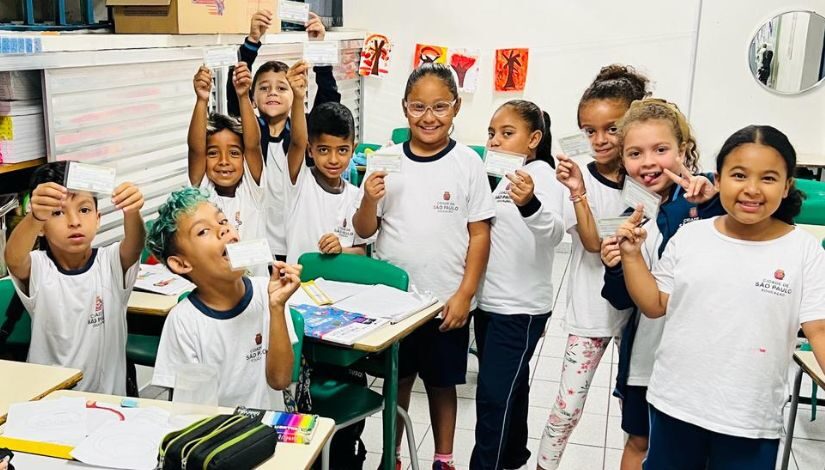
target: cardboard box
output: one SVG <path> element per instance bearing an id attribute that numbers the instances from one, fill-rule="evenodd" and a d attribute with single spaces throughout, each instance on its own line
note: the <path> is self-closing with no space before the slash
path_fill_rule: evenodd
<path id="1" fill-rule="evenodd" d="M 105 5 L 113 7 L 115 33 L 146 34 L 213 34 L 217 33 L 234 34 L 248 34 L 251 16 L 259 9 L 270 9 L 277 19 L 278 0 L 107 0 Z M 280 33 L 280 22 L 273 20 L 273 25 L 269 28 L 268 33 Z"/>

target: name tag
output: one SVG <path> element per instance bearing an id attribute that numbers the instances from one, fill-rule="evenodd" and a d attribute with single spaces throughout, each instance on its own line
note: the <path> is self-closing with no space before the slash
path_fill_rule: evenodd
<path id="1" fill-rule="evenodd" d="M 281 21 L 305 25 L 309 19 L 309 4 L 307 3 L 281 0 L 279 4 L 279 16 Z"/>
<path id="2" fill-rule="evenodd" d="M 582 132 L 564 137 L 559 140 L 563 153 L 569 157 L 574 157 L 582 155 L 587 155 L 592 157 L 594 154 L 590 141 L 585 134 Z"/>
<path id="3" fill-rule="evenodd" d="M 219 48 L 209 48 L 204 51 L 203 62 L 205 66 L 211 69 L 234 66 L 240 61 L 239 50 L 234 47 L 223 47 Z"/>
<path id="4" fill-rule="evenodd" d="M 624 217 L 619 217 L 599 219 L 597 221 L 597 227 L 600 238 L 606 238 L 615 235 L 617 231 L 627 220 L 629 216 Z"/>
<path id="5" fill-rule="evenodd" d="M 115 169 L 105 166 L 74 162 L 69 162 L 66 173 L 64 186 L 69 190 L 84 191 L 100 194 L 112 195 L 115 185 Z"/>
<path id="6" fill-rule="evenodd" d="M 499 177 L 503 177 L 507 174 L 514 174 L 516 170 L 522 168 L 526 160 L 526 156 L 504 152 L 494 151 L 487 149 L 485 155 L 485 165 L 487 174 Z"/>
<path id="7" fill-rule="evenodd" d="M 368 174 L 377 171 L 383 171 L 389 173 L 396 173 L 401 172 L 401 168 L 402 156 L 398 153 L 391 151 L 384 151 L 378 150 L 367 157 L 367 164 L 366 173 Z"/>
<path id="8" fill-rule="evenodd" d="M 336 41 L 310 41 L 305 43 L 304 42 L 303 57 L 305 60 L 313 65 L 338 65 L 340 61 L 339 56 L 339 43 Z"/>
<path id="9" fill-rule="evenodd" d="M 266 238 L 247 241 L 229 244 L 226 247 L 227 255 L 229 259 L 230 265 L 233 270 L 239 270 L 254 266 L 267 265 L 273 263 L 272 253 Z"/>
<path id="10" fill-rule="evenodd" d="M 639 204 L 644 205 L 644 215 L 649 218 L 655 220 L 657 215 L 661 199 L 659 195 L 651 191 L 631 177 L 626 176 L 624 180 L 624 185 L 622 191 L 622 196 L 623 200 L 628 207 L 634 208 Z"/>

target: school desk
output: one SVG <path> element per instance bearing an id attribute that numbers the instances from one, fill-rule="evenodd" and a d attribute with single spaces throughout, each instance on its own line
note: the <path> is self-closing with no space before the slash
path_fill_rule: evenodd
<path id="1" fill-rule="evenodd" d="M 274 456 L 257 468 L 262 470 L 309 469 L 320 454 L 326 442 L 331 436 L 335 423 L 329 418 L 320 418 L 317 425 L 317 429 L 310 444 L 277 443 Z M 43 399 L 51 399 L 63 397 L 81 397 L 102 402 L 115 403 L 120 403 L 122 397 L 84 392 L 60 390 L 50 394 Z M 45 467 L 52 468 L 78 468 L 69 461 L 26 454 L 22 460 L 15 456 L 15 465 L 18 460 L 27 462 L 38 463 L 37 468 Z M 176 404 L 168 401 L 144 399 L 138 399 L 139 406 L 144 407 L 153 406 L 170 411 L 174 411 Z M 201 412 L 205 414 L 231 414 L 234 410 L 230 408 L 204 406 L 195 408 L 196 412 Z M 19 464 L 17 468 L 27 468 Z M 192 410 L 191 406 L 187 404 L 187 409 Z"/>
<path id="2" fill-rule="evenodd" d="M 818 364 L 812 351 L 796 351 L 793 357 L 799 368 L 795 377 L 791 398 L 791 404 L 783 453 L 781 469 L 786 470 L 788 466 L 798 408 L 800 391 L 803 373 L 809 375 L 814 382 L 825 390 L 825 374 Z"/>
<path id="3" fill-rule="evenodd" d="M 129 299 L 127 309 L 128 313 L 148 315 L 166 316 L 169 312 L 178 302 L 178 296 L 171 296 L 139 291 L 133 291 Z"/>
<path id="4" fill-rule="evenodd" d="M 39 399 L 56 390 L 70 388 L 77 384 L 82 378 L 81 370 L 60 367 L 13 361 L 0 360 L 0 401 L 0 425 L 5 421 L 9 406 L 14 403 L 35 400 Z"/>

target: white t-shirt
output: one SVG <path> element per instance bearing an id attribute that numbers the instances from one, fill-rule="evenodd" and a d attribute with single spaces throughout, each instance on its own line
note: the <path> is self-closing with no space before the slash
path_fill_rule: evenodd
<path id="1" fill-rule="evenodd" d="M 296 263 L 301 254 L 308 252 L 319 252 L 318 242 L 324 234 L 333 233 L 338 236 L 342 249 L 365 243 L 355 234 L 352 224 L 352 219 L 358 199 L 359 191 L 357 187 L 342 179 L 342 192 L 336 193 L 326 189 L 316 179 L 312 170 L 302 163 L 302 167 L 294 185 L 290 182 L 287 186 L 287 204 L 289 208 L 286 227 L 287 245 L 287 263 Z"/>
<path id="2" fill-rule="evenodd" d="M 563 189 L 556 179 L 554 169 L 546 162 L 535 160 L 524 166 L 523 170 L 530 174 L 534 183 L 534 193 L 541 205 L 537 211 L 528 217 L 523 216 L 508 194 L 510 180 L 502 178 L 493 193 L 496 209 L 496 215 L 491 228 L 491 250 L 486 272 L 479 289 L 478 304 L 482 310 L 499 314 L 544 314 L 551 311 L 553 304 L 552 270 L 555 246 L 559 244 L 564 234 L 564 226 L 561 217 L 564 194 Z"/>
<path id="3" fill-rule="evenodd" d="M 748 438 L 780 439 L 783 422 L 782 409 L 787 398 L 786 380 L 800 323 L 825 319 L 825 252 L 814 237 L 799 228 L 775 240 L 754 242 L 730 238 L 720 233 L 714 225 L 715 218 L 691 223 L 680 229 L 670 241 L 654 272 L 660 291 L 670 294 L 663 337 L 658 349 L 647 397 L 652 406 L 675 418 L 718 433 Z"/>
<path id="4" fill-rule="evenodd" d="M 569 200 L 569 190 L 565 190 L 564 217 L 565 226 L 572 239 L 565 322 L 568 333 L 584 337 L 616 337 L 620 335 L 631 313 L 631 309 L 623 310 L 614 309 L 600 294 L 604 283 L 604 268 L 599 253 L 592 253 L 585 250 L 576 229 L 577 221 L 573 204 Z M 621 185 L 607 179 L 596 171 L 595 165 L 591 163 L 582 169 L 588 204 L 595 220 L 621 216 L 626 208 L 621 196 Z"/>
<path id="5" fill-rule="evenodd" d="M 124 395 L 126 391 L 126 358 L 125 354 L 127 333 L 126 314 L 128 300 L 137 277 L 139 262 L 129 267 L 125 274 L 121 263 L 118 243 L 95 249 L 86 266 L 78 270 L 66 271 L 59 267 L 44 250 L 30 253 L 31 267 L 27 296 L 24 284 L 12 276 L 17 293 L 32 319 L 32 335 L 27 362 L 82 369 L 83 377 L 76 390 L 108 394 Z"/>
<path id="6" fill-rule="evenodd" d="M 238 232 L 241 240 L 250 240 L 264 237 L 264 228 L 262 220 L 267 183 L 263 175 L 260 179 L 260 184 L 256 184 L 247 165 L 245 160 L 243 164 L 244 173 L 235 192 L 234 196 L 221 196 L 216 192 L 214 184 L 205 175 L 199 187 L 210 192 L 209 200 L 219 208 Z"/>
<path id="7" fill-rule="evenodd" d="M 463 277 L 469 242 L 468 223 L 487 220 L 495 217 L 495 208 L 483 163 L 476 153 L 468 147 L 451 140 L 443 151 L 432 157 L 417 157 L 409 151 L 408 142 L 390 148 L 402 153 L 401 172 L 386 175 L 386 195 L 378 202 L 377 215 L 382 219 L 373 252 L 376 258 L 385 260 L 404 269 L 417 290 L 423 292 L 427 291 L 442 301 L 447 301 L 457 290 Z M 358 200 L 359 205 L 363 192 L 363 185 Z"/>
<path id="8" fill-rule="evenodd" d="M 265 178 L 267 182 L 267 188 L 265 200 L 265 233 L 269 242 L 273 255 L 283 255 L 287 253 L 285 223 L 287 208 L 285 194 L 286 188 L 290 184 L 287 157 L 283 147 L 283 140 L 270 140 L 264 171 Z"/>
<path id="9" fill-rule="evenodd" d="M 218 370 L 218 399 L 221 406 L 232 407 L 241 405 L 256 408 L 281 410 L 285 407 L 282 393 L 269 387 L 266 378 L 266 357 L 267 352 L 270 314 L 267 289 L 269 280 L 262 277 L 244 278 L 246 291 L 240 303 L 229 311 L 216 311 L 203 304 L 197 297 L 196 291 L 171 310 L 164 325 L 157 356 L 152 383 L 159 386 L 174 388 L 177 364 L 213 364 Z M 284 311 L 289 337 L 293 345 L 297 340 L 289 310 Z"/>

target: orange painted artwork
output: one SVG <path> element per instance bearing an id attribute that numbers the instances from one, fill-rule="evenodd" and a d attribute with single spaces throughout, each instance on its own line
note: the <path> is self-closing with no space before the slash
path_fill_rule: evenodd
<path id="1" fill-rule="evenodd" d="M 414 59 L 413 68 L 417 68 L 424 63 L 436 63 L 445 64 L 447 60 L 447 47 L 423 44 L 416 44 Z"/>
<path id="2" fill-rule="evenodd" d="M 524 90 L 526 82 L 529 51 L 527 48 L 515 48 L 511 49 L 500 49 L 496 50 L 495 63 L 495 75 L 494 79 L 496 91 L 520 91 Z"/>
<path id="3" fill-rule="evenodd" d="M 375 33 L 367 35 L 360 56 L 359 74 L 362 76 L 374 76 L 381 77 L 385 76 L 388 72 L 390 56 L 392 45 L 388 37 L 382 34 Z"/>

